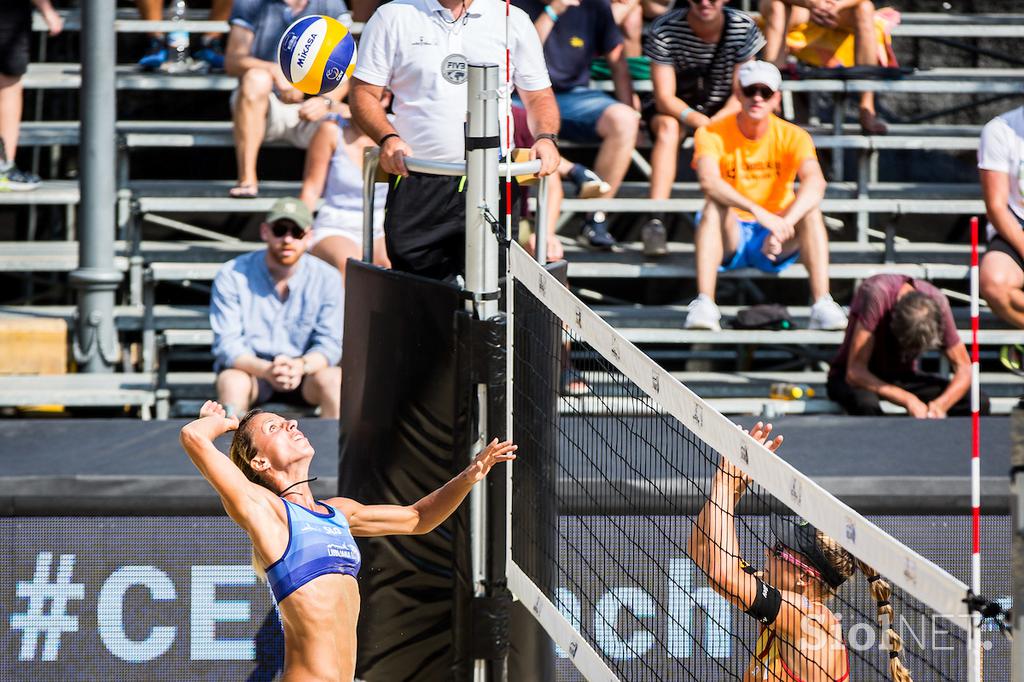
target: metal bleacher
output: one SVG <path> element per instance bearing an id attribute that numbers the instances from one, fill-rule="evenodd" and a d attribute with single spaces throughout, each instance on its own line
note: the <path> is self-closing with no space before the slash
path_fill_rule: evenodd
<path id="1" fill-rule="evenodd" d="M 207 178 L 151 181 L 132 177 L 132 152 L 150 149 L 227 148 L 234 145 L 229 121 L 131 121 L 117 123 L 119 172 L 117 268 L 126 274 L 121 306 L 114 313 L 123 344 L 138 344 L 138 359 L 125 365 L 126 372 L 106 376 L 0 377 L 0 407 L 33 404 L 133 406 L 143 418 L 184 413 L 212 391 L 212 372 L 175 370 L 176 358 L 208 358 L 211 336 L 204 306 L 163 304 L 160 287 L 208 285 L 223 261 L 260 245 L 189 224 L 189 216 L 204 214 L 256 214 L 266 211 L 276 196 L 297 193 L 299 183 L 262 183 L 260 199 L 227 198 L 228 180 Z M 974 69 L 937 68 L 921 70 L 893 80 L 826 78 L 785 81 L 789 92 L 831 94 L 836 113 L 831 120 L 808 127 L 819 150 L 831 154 L 830 187 L 822 207 L 830 215 L 853 216 L 855 239 L 831 242 L 831 279 L 854 282 L 879 272 L 903 272 L 942 283 L 956 303 L 966 289 L 968 253 L 962 244 L 912 243 L 891 234 L 880 242 L 872 218 L 905 215 L 983 215 L 980 191 L 975 185 L 878 181 L 879 153 L 926 150 L 960 152 L 976 149 L 980 125 L 892 124 L 888 136 L 868 136 L 841 120 L 846 99 L 867 90 L 908 98 L 923 94 L 1024 95 L 1024 68 Z M 825 399 L 822 365 L 843 337 L 838 332 L 725 330 L 717 333 L 681 329 L 684 310 L 674 305 L 642 306 L 624 304 L 600 293 L 605 284 L 633 280 L 688 280 L 694 276 L 692 244 L 672 243 L 669 257 L 644 259 L 638 244 L 628 243 L 615 253 L 590 252 L 565 241 L 572 287 L 594 302 L 599 313 L 657 358 L 736 359 L 738 372 L 686 371 L 675 375 L 724 411 L 737 413 L 834 412 L 837 407 Z M 0 242 L 0 272 L 67 273 L 79 264 L 73 219 L 80 192 L 76 181 L 52 179 L 32 193 L 0 193 L 0 205 L 64 206 L 67 241 Z M 905 13 L 895 32 L 897 39 L 937 40 L 1024 37 L 1024 14 L 976 15 Z M 626 182 L 618 199 L 606 200 L 565 199 L 562 217 L 598 210 L 614 213 L 693 212 L 703 203 L 696 183 L 676 183 L 671 200 L 655 202 L 646 199 L 646 182 Z M 172 90 L 227 93 L 237 80 L 224 74 L 146 75 L 122 64 L 117 72 L 117 89 L 130 94 Z M 32 63 L 24 81 L 26 89 L 42 92 L 79 89 L 82 80 L 78 63 Z M 76 147 L 79 137 L 78 121 L 26 121 L 21 128 L 22 147 Z M 1024 342 L 1024 333 L 1006 328 L 986 312 L 981 339 L 986 358 L 1002 344 Z M 984 372 L 983 383 L 1002 411 L 1020 391 L 1020 380 L 1009 374 Z M 76 311 L 70 305 L 0 305 L 0 317 L 47 316 L 72 320 Z M 776 380 L 796 381 L 816 388 L 819 397 L 806 401 L 768 400 L 767 385 Z M 133 9 L 122 9 L 115 26 L 121 34 L 169 29 L 171 23 L 138 21 Z M 739 358 L 774 358 L 793 369 L 744 371 Z M 181 239 L 150 242 L 142 239 L 146 223 L 172 229 Z M 183 28 L 194 32 L 226 30 L 224 23 L 203 21 L 191 11 Z M 844 178 L 842 159 L 847 150 L 855 156 L 856 177 Z M 806 279 L 806 270 L 798 263 L 777 279 Z M 768 279 L 760 272 L 744 271 L 724 276 L 734 280 Z M 66 30 L 79 30 L 78 10 L 66 12 Z M 799 327 L 806 320 L 806 307 L 790 306 Z M 962 306 L 956 308 L 961 335 L 968 326 Z M 43 24 L 35 17 L 41 43 L 46 40 Z M 636 82 L 638 91 L 650 90 L 649 82 Z M 643 171 L 644 157 L 637 151 L 638 167 Z"/>

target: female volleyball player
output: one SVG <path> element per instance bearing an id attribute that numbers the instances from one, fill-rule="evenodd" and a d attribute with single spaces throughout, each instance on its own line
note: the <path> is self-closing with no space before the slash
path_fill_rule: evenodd
<path id="1" fill-rule="evenodd" d="M 777 541 L 767 552 L 766 568 L 759 575 L 742 560 L 733 513 L 750 480 L 723 456 L 712 482 L 709 497 L 696 521 L 689 542 L 690 557 L 707 574 L 711 586 L 728 601 L 762 623 L 751 663 L 743 676 L 744 682 L 841 682 L 849 679 L 849 659 L 838 619 L 825 604 L 858 567 L 868 578 L 871 593 L 878 604 L 879 622 L 887 625 L 893 622 L 893 611 L 889 603 L 891 587 L 870 568 L 855 558 L 832 539 L 805 522 L 797 523 L 781 518 L 773 518 L 772 529 Z M 888 630 L 890 655 L 889 670 L 895 682 L 912 682 L 898 655 L 903 643 L 891 626 Z M 771 437 L 772 425 L 758 422 L 749 434 L 773 452 L 782 444 L 782 436 Z"/>
<path id="2" fill-rule="evenodd" d="M 454 512 L 476 482 L 482 480 L 496 463 L 515 460 L 515 444 L 493 440 L 462 473 L 437 490 L 409 506 L 365 505 L 343 497 L 317 501 L 310 490 L 308 472 L 314 450 L 295 423 L 272 413 L 253 410 L 240 419 L 226 416 L 222 405 L 207 400 L 198 419 L 182 428 L 180 440 L 191 460 L 219 494 L 226 512 L 247 532 L 252 542 L 254 567 L 265 574 L 276 599 L 284 631 L 285 657 L 283 680 L 351 681 L 354 676 L 359 595 L 356 579 L 361 557 L 352 537 L 428 533 Z M 235 430 L 228 460 L 213 444 L 217 436 Z"/>

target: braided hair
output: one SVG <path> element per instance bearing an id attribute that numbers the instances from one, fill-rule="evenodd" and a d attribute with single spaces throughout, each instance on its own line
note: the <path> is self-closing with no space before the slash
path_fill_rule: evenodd
<path id="1" fill-rule="evenodd" d="M 890 601 L 892 590 L 891 585 L 886 581 L 870 566 L 856 558 L 831 538 L 817 530 L 817 540 L 819 548 L 835 569 L 845 577 L 850 577 L 858 568 L 866 577 L 871 594 L 876 603 L 878 624 L 885 629 L 888 639 L 889 661 L 889 672 L 893 682 L 913 682 L 909 671 L 902 662 L 899 655 L 903 647 L 902 639 L 894 627 L 894 611 Z M 824 586 L 834 595 L 834 591 L 828 585 Z"/>

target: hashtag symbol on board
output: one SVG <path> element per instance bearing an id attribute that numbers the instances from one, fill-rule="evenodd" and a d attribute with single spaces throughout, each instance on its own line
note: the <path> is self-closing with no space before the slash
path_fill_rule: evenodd
<path id="1" fill-rule="evenodd" d="M 17 581 L 16 586 L 16 597 L 28 600 L 27 610 L 22 613 L 13 613 L 10 618 L 10 629 L 23 632 L 18 660 L 35 661 L 40 637 L 44 641 L 40 661 L 56 661 L 62 632 L 78 632 L 78 617 L 67 613 L 68 602 L 73 599 L 80 600 L 84 598 L 84 584 L 71 582 L 75 559 L 75 554 L 61 554 L 54 578 L 51 582 L 51 568 L 54 555 L 50 552 L 39 552 L 36 558 L 35 572 L 31 581 Z"/>

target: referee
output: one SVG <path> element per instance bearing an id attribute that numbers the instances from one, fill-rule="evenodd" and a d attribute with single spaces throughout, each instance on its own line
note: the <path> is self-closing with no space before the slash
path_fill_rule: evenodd
<path id="1" fill-rule="evenodd" d="M 394 0 L 379 7 L 364 27 L 359 46 L 359 55 L 349 98 L 354 120 L 381 146 L 380 166 L 391 175 L 384 225 L 388 256 L 394 269 L 440 280 L 453 280 L 464 272 L 465 241 L 465 178 L 410 173 L 403 162 L 406 156 L 432 161 L 463 162 L 468 63 L 494 63 L 505 69 L 505 4 L 496 0 Z M 542 162 L 540 175 L 555 173 L 560 159 L 557 144 L 559 117 L 538 35 L 524 11 L 512 6 L 509 19 L 510 79 L 527 110 L 529 125 L 535 139 L 530 156 Z M 386 87 L 393 93 L 393 123 L 386 114 L 381 98 Z M 504 111 L 504 99 L 509 93 L 503 92 L 498 111 Z M 504 91 L 505 73 L 498 77 Z"/>

